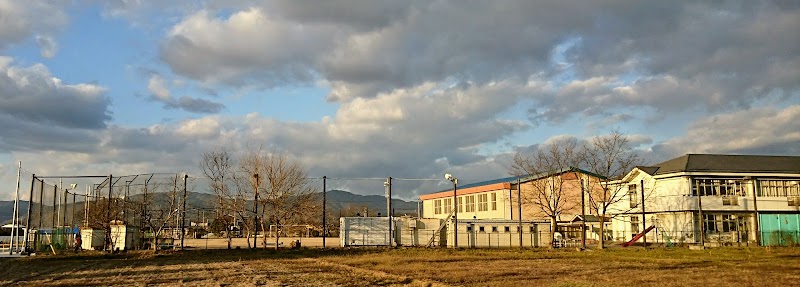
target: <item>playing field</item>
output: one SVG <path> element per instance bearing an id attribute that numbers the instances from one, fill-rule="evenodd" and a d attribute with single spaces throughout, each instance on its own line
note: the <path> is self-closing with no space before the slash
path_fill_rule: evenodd
<path id="1" fill-rule="evenodd" d="M 132 252 L 110 255 L 93 252 L 20 258 L 0 258 L 0 285 L 33 286 L 90 286 L 94 285 L 145 286 L 248 286 L 257 285 L 280 286 L 583 286 L 797 286 L 800 281 L 800 249 L 794 248 L 726 248 L 691 251 L 687 249 L 613 249 L 601 251 L 546 250 L 403 249 L 366 248 L 358 249 L 327 249 L 305 248 L 300 250 L 189 250 L 181 252 Z"/>

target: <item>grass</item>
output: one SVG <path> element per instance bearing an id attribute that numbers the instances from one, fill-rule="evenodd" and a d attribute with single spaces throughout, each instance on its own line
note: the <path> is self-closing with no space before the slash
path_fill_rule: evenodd
<path id="1" fill-rule="evenodd" d="M 800 248 L 724 248 L 695 251 L 684 249 L 658 249 L 646 250 L 641 249 L 612 249 L 600 251 L 488 249 L 347 249 L 255 250 L 200 250 L 154 254 L 147 252 L 133 252 L 110 255 L 86 252 L 79 255 L 40 256 L 25 258 L 0 258 L 0 285 L 53 286 L 86 286 L 101 285 L 148 286 L 152 285 L 173 286 L 242 286 L 256 285 L 281 286 L 563 286 L 793 286 L 800 281 Z"/>

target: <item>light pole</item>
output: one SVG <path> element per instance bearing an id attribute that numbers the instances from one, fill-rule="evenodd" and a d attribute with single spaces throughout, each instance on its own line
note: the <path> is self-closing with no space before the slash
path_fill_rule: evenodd
<path id="1" fill-rule="evenodd" d="M 454 177 L 449 173 L 444 175 L 445 179 L 451 181 L 453 184 L 453 204 L 454 208 L 453 212 L 454 216 L 453 215 L 454 235 L 454 248 L 458 248 L 458 235 L 457 231 L 458 227 L 458 213 L 457 192 L 457 187 L 458 179 Z"/>
<path id="2" fill-rule="evenodd" d="M 392 240 L 393 236 L 392 229 L 393 231 L 392 224 L 393 226 L 392 217 L 392 205 L 391 201 L 392 197 L 392 177 L 388 177 L 384 184 L 386 189 L 387 205 L 387 213 L 389 233 L 388 235 L 389 247 L 393 247 L 393 243 Z"/>

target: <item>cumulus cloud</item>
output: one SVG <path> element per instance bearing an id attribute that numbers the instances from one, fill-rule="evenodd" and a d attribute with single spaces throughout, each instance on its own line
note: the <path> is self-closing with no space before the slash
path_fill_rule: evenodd
<path id="1" fill-rule="evenodd" d="M 47 68 L 41 64 L 35 64 L 29 67 L 21 67 L 13 65 L 12 60 L 6 57 L 0 57 L 0 113 L 21 122 L 26 122 L 70 128 L 98 129 L 104 128 L 111 117 L 109 110 L 110 100 L 105 94 L 105 88 L 92 84 L 67 84 L 52 76 Z"/>
<path id="2" fill-rule="evenodd" d="M 35 36 L 35 40 L 40 47 L 42 56 L 48 58 L 52 57 L 55 53 L 56 44 L 51 35 L 66 24 L 68 22 L 68 18 L 64 12 L 65 8 L 61 5 L 67 4 L 57 1 L 2 1 L 0 4 L 0 49 L 3 49 L 11 45 L 19 43 Z"/>
<path id="3" fill-rule="evenodd" d="M 203 99 L 184 96 L 176 99 L 172 94 L 163 77 L 157 74 L 152 74 L 148 80 L 147 88 L 151 95 L 152 100 L 163 103 L 165 108 L 172 109 L 178 109 L 196 113 L 217 113 L 224 109 L 224 104 L 219 103 Z"/>
<path id="4" fill-rule="evenodd" d="M 412 87 L 428 82 L 466 81 L 481 84 L 496 81 L 515 81 L 523 86 L 530 77 L 541 77 L 553 83 L 553 91 L 531 96 L 537 100 L 530 118 L 558 122 L 572 115 L 594 116 L 609 108 L 631 105 L 649 107 L 662 114 L 691 108 L 697 112 L 745 107 L 763 96 L 797 97 L 800 56 L 800 39 L 792 30 L 799 25 L 800 5 L 786 2 L 767 2 L 736 4 L 716 3 L 620 3 L 612 1 L 566 1 L 546 2 L 514 1 L 469 3 L 413 1 L 365 4 L 335 1 L 322 5 L 291 1 L 258 3 L 226 15 L 207 10 L 190 15 L 174 26 L 162 45 L 161 56 L 175 72 L 203 81 L 222 82 L 232 85 L 273 85 L 277 82 L 296 82 L 312 84 L 322 79 L 331 86 L 330 101 L 346 101 Z"/>
<path id="5" fill-rule="evenodd" d="M 668 140 L 653 147 L 653 151 L 658 155 L 674 156 L 687 153 L 720 153 L 753 154 L 795 155 L 800 154 L 800 105 L 793 105 L 783 108 L 767 107 L 744 110 L 732 113 L 712 116 L 701 119 L 695 122 L 689 127 L 686 135 Z"/>

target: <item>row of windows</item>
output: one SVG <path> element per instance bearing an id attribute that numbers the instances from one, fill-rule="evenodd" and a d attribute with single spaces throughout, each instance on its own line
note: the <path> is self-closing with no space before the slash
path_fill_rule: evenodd
<path id="1" fill-rule="evenodd" d="M 759 196 L 772 196 L 777 197 L 796 196 L 800 196 L 800 181 L 778 180 L 759 180 L 760 189 Z"/>
<path id="2" fill-rule="evenodd" d="M 740 179 L 695 179 L 693 185 L 692 195 L 698 195 L 698 193 L 702 196 L 746 196 L 745 191 L 744 182 Z"/>
<path id="3" fill-rule="evenodd" d="M 497 196 L 496 191 L 492 193 L 480 194 L 478 195 L 477 211 L 493 211 L 497 210 Z M 475 195 L 468 196 L 457 197 L 457 204 L 458 212 L 475 212 L 476 210 L 476 203 Z M 444 199 L 440 199 L 434 200 L 434 214 L 448 214 L 452 212 L 455 207 L 452 204 L 452 198 L 446 198 Z M 467 204 L 463 204 L 465 200 Z"/>
<path id="4" fill-rule="evenodd" d="M 491 232 L 496 233 L 501 232 L 498 230 L 504 230 L 502 231 L 507 233 L 512 231 L 510 226 L 500 226 L 502 227 L 494 226 L 478 226 L 477 231 L 480 232 L 489 232 L 486 230 L 491 230 Z M 466 229 L 468 233 L 474 231 L 474 227 L 472 225 L 468 225 Z M 534 226 L 528 226 L 528 232 L 532 232 L 536 231 Z M 514 228 L 515 232 L 519 232 L 521 227 L 517 226 L 515 227 Z"/>

